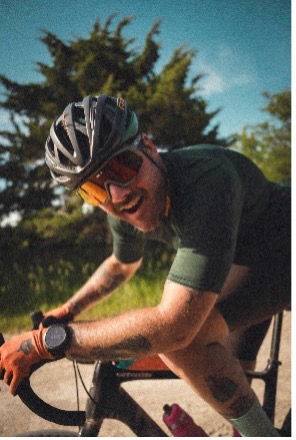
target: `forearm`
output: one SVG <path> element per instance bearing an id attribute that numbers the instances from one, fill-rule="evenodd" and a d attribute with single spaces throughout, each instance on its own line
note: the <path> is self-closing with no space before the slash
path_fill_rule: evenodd
<path id="1" fill-rule="evenodd" d="M 70 327 L 72 331 L 71 345 L 66 354 L 67 357 L 77 359 L 99 360 L 106 361 L 123 359 L 138 358 L 153 352 L 154 353 L 158 352 L 159 348 L 162 344 L 159 340 L 155 343 L 156 339 L 155 335 L 161 333 L 159 324 L 160 320 L 156 309 L 152 308 L 134 310 L 116 317 L 108 318 L 101 321 L 71 323 Z"/>
<path id="2" fill-rule="evenodd" d="M 119 359 L 138 358 L 149 354 L 162 353 L 182 348 L 189 343 L 202 326 L 215 301 L 214 296 L 210 294 L 202 298 L 202 294 L 192 294 L 188 291 L 181 296 L 175 295 L 174 301 L 167 300 L 157 306 L 129 311 L 119 316 L 92 322 L 78 322 L 70 325 L 72 336 L 71 344 L 66 354 L 69 358 L 83 358 L 93 360 L 102 360 L 106 361 Z"/>
<path id="3" fill-rule="evenodd" d="M 127 265 L 121 263 L 112 255 L 101 264 L 91 277 L 78 291 L 73 297 L 68 300 L 66 304 L 68 305 L 69 309 L 73 315 L 77 315 L 81 312 L 95 303 L 103 299 L 119 287 L 131 277 L 136 271 L 140 265 L 140 262 Z"/>

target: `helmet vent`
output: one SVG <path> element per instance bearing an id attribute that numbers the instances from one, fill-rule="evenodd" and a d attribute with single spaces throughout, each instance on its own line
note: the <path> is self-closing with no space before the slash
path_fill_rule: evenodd
<path id="1" fill-rule="evenodd" d="M 60 125 L 59 123 L 56 131 L 61 143 L 63 144 L 64 148 L 66 148 L 68 152 L 72 155 L 74 154 L 74 149 L 71 142 L 68 134 L 67 125 L 63 123 L 63 120 L 62 120 Z M 59 151 L 60 160 L 62 160 L 63 154 L 62 155 Z"/>

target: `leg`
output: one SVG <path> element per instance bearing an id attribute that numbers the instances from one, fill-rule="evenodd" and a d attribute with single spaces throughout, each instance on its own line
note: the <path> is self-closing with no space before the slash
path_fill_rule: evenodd
<path id="1" fill-rule="evenodd" d="M 266 335 L 270 325 L 272 318 L 268 318 L 268 319 L 262 322 L 252 326 L 244 330 L 238 330 L 231 333 L 229 338 L 233 352 L 236 358 L 240 361 L 241 365 L 244 370 L 254 371 L 256 366 L 256 361 L 257 355 Z"/>
<path id="2" fill-rule="evenodd" d="M 270 317 L 285 309 L 290 308 L 291 301 L 291 187 L 282 186 L 278 187 L 272 186 L 270 196 L 270 204 L 263 217 L 253 226 L 245 243 L 247 255 L 252 256 L 252 267 L 233 265 L 226 280 L 217 306 L 224 317 L 232 333 L 231 337 L 237 357 L 242 361 L 247 369 L 255 368 L 256 357 L 269 326 Z"/>
<path id="3" fill-rule="evenodd" d="M 271 290 L 260 291 L 266 279 L 252 276 L 250 268 L 243 266 L 233 265 L 224 285 L 220 301 L 217 305 L 217 310 L 213 310 L 200 332 L 191 344 L 183 350 L 167 353 L 161 357 L 171 370 L 184 379 L 193 389 L 219 413 L 228 419 L 238 418 L 248 410 L 253 404 L 255 397 L 242 368 L 238 360 L 233 356 L 229 341 L 234 342 L 234 336 L 241 338 L 236 341 L 236 349 L 239 355 L 243 353 L 243 360 L 254 365 L 256 356 L 268 326 L 267 319 L 282 308 L 290 299 L 290 294 L 283 295 L 271 294 Z M 229 327 L 233 335 L 229 339 Z M 264 320 L 264 324 L 258 324 Z"/>
<path id="4" fill-rule="evenodd" d="M 270 318 L 260 323 L 250 327 L 245 330 L 241 330 L 235 331 L 229 336 L 232 349 L 234 355 L 239 361 L 241 366 L 244 371 L 255 371 L 256 365 L 256 361 L 259 350 L 265 337 L 271 322 L 271 318 Z M 232 437 L 239 437 L 241 436 L 237 429 L 233 425 L 232 430 Z M 248 379 L 251 385 L 252 380 L 249 376 Z"/>
<path id="5" fill-rule="evenodd" d="M 183 349 L 161 355 L 163 360 L 173 372 L 185 380 L 193 390 L 220 414 L 236 426 L 244 436 L 265 436 L 274 437 L 279 435 L 260 406 L 249 384 L 245 374 L 239 362 L 225 345 L 228 333 L 228 328 L 221 314 L 215 309 L 210 315 L 198 335 L 190 345 Z"/>
<path id="6" fill-rule="evenodd" d="M 234 358 L 230 350 L 226 347 L 225 343 L 228 335 L 228 328 L 221 314 L 215 309 L 209 317 L 198 335 L 190 345 L 184 349 L 173 352 L 167 353 L 161 356 L 164 361 L 174 373 L 181 377 L 206 401 L 218 412 L 227 419 L 240 417 L 243 414 L 252 406 L 255 396 L 241 367 L 238 360 Z"/>

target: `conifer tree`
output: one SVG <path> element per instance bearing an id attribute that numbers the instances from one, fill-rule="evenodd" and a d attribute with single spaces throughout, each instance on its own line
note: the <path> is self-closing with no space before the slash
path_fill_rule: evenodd
<path id="1" fill-rule="evenodd" d="M 84 96 L 105 93 L 125 97 L 131 106 L 135 108 L 140 120 L 140 128 L 152 136 L 157 144 L 171 148 L 177 148 L 187 145 L 204 142 L 226 145 L 226 141 L 218 138 L 218 126 L 212 126 L 212 120 L 218 111 L 207 112 L 207 102 L 198 96 L 198 87 L 201 76 L 197 74 L 189 84 L 189 71 L 195 52 L 184 47 L 176 48 L 170 60 L 157 75 L 154 67 L 159 58 L 160 43 L 156 40 L 160 32 L 160 21 L 155 22 L 148 33 L 141 52 L 134 48 L 135 39 L 126 39 L 122 33 L 134 18 L 126 17 L 114 24 L 116 15 L 112 14 L 102 26 L 98 19 L 87 37 L 79 37 L 69 42 L 65 42 L 49 31 L 43 30 L 40 38 L 51 56 L 50 64 L 38 62 L 37 66 L 42 78 L 38 83 L 21 84 L 0 74 L 0 84 L 5 88 L 5 97 L 0 104 L 1 109 L 9 112 L 13 129 L 0 131 L 0 178 L 2 182 L 0 189 L 0 218 L 15 210 L 24 215 L 30 215 L 41 209 L 62 203 L 61 188 L 57 189 L 53 183 L 49 172 L 44 163 L 44 145 L 51 123 L 63 110 L 68 103 L 81 100 Z"/>

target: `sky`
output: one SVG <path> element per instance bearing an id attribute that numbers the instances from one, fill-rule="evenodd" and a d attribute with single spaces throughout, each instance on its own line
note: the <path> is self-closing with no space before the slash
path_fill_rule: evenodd
<path id="1" fill-rule="evenodd" d="M 44 29 L 53 33 L 65 42 L 72 41 L 79 37 L 86 37 L 91 31 L 96 20 L 103 24 L 110 14 L 117 12 L 118 16 L 114 21 L 114 27 L 122 17 L 135 16 L 134 21 L 122 32 L 125 38 L 135 37 L 134 47 L 141 51 L 146 37 L 153 24 L 159 17 L 162 21 L 157 41 L 161 44 L 160 57 L 157 67 L 158 71 L 169 61 L 175 49 L 183 45 L 196 50 L 197 54 L 191 66 L 191 75 L 203 73 L 204 77 L 200 84 L 201 89 L 198 94 L 208 101 L 208 111 L 221 109 L 214 121 L 220 125 L 219 135 L 224 137 L 241 131 L 244 126 L 257 124 L 267 119 L 268 115 L 261 110 L 267 103 L 262 96 L 263 91 L 275 93 L 291 87 L 291 0 L 82 0 L 0 0 L 0 74 L 20 83 L 39 82 L 42 78 L 37 69 L 37 62 L 50 63 L 50 58 L 45 45 L 39 41 Z M 0 129 L 6 128 L 7 116 L 0 111 Z M 0 99 L 3 99 L 3 89 L 0 89 Z"/>

